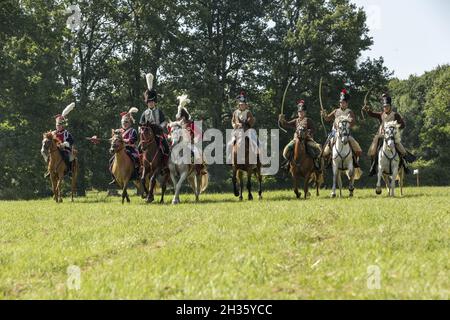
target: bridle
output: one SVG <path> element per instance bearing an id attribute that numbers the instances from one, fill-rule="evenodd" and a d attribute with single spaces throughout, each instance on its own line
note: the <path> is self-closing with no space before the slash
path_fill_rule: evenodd
<path id="1" fill-rule="evenodd" d="M 140 142 L 141 146 L 151 144 L 155 142 L 155 136 L 151 130 L 151 128 L 147 126 L 141 126 Z M 145 139 L 145 133 L 148 132 L 149 138 Z M 143 149 L 144 151 L 144 148 Z"/>
<path id="2" fill-rule="evenodd" d="M 383 148 L 383 154 L 389 161 L 389 171 L 387 174 L 391 175 L 392 173 L 392 163 L 397 157 L 397 151 L 395 147 L 395 128 L 393 127 L 388 127 L 387 133 L 385 129 L 384 132 L 384 141 L 387 146 L 389 146 L 388 141 L 391 140 L 394 142 L 393 155 L 390 157 Z M 391 150 L 392 150 L 390 147 L 388 148 Z"/>
<path id="3" fill-rule="evenodd" d="M 348 144 L 348 137 L 350 136 L 350 132 L 347 125 L 348 121 L 343 120 L 345 121 L 340 121 L 338 125 L 338 138 L 345 137 L 347 138 L 345 142 L 342 141 L 343 145 L 343 146 L 347 144 Z M 340 170 L 346 170 L 344 167 L 344 159 L 345 159 L 349 156 L 351 152 L 351 148 L 349 148 L 349 150 L 345 156 L 342 155 L 342 147 L 340 151 L 337 148 L 337 143 L 334 143 L 334 148 L 337 154 L 333 159 L 333 160 L 338 158 L 338 156 L 341 160 L 341 166 Z"/>

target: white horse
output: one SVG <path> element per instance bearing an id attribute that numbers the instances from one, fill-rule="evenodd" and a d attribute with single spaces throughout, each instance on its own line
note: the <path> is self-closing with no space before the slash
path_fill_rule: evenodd
<path id="1" fill-rule="evenodd" d="M 179 196 L 182 185 L 187 178 L 194 192 L 196 201 L 199 201 L 199 197 L 200 193 L 205 191 L 208 185 L 208 179 L 209 181 L 208 173 L 204 174 L 199 174 L 195 169 L 195 164 L 191 164 L 191 152 L 195 150 L 191 142 L 190 132 L 184 128 L 179 120 L 175 122 L 170 122 L 169 126 L 171 130 L 172 152 L 169 161 L 169 166 L 170 174 L 174 187 L 174 197 L 171 204 L 177 204 L 181 202 Z M 194 152 L 194 157 L 198 153 Z M 182 151 L 184 155 L 180 155 Z"/>
<path id="2" fill-rule="evenodd" d="M 401 137 L 399 127 L 401 126 L 395 121 L 392 121 L 385 123 L 384 128 L 383 145 L 378 154 L 378 169 L 376 191 L 378 195 L 382 193 L 381 186 L 381 179 L 383 176 L 390 197 L 394 197 L 395 183 L 397 178 L 399 181 L 400 191 L 402 196 L 402 192 L 404 173 L 403 168 L 399 168 L 400 158 L 395 146 L 396 142 L 400 142 Z"/>
<path id="3" fill-rule="evenodd" d="M 336 181 L 339 186 L 339 196 L 342 197 L 342 185 L 341 172 L 345 171 L 349 180 L 349 196 L 352 197 L 354 189 L 354 180 L 359 178 L 360 171 L 355 169 L 353 162 L 352 150 L 349 143 L 351 116 L 341 116 L 338 120 L 338 126 L 335 138 L 334 137 L 335 142 L 332 151 L 333 184 L 332 189 L 331 197 L 336 197 Z"/>

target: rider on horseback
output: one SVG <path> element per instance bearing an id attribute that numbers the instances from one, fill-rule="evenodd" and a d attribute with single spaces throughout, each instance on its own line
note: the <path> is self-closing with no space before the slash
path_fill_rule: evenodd
<path id="1" fill-rule="evenodd" d="M 354 126 L 356 117 L 353 111 L 348 108 L 348 103 L 350 96 L 347 91 L 343 89 L 340 95 L 340 107 L 331 112 L 332 113 L 327 114 L 325 110 L 322 110 L 321 113 L 325 120 L 325 121 L 329 122 L 333 121 L 333 126 L 332 130 L 327 139 L 323 153 L 323 157 L 327 157 L 331 155 L 331 151 L 334 144 L 335 136 L 338 125 L 338 120 L 341 116 L 345 116 L 349 115 L 352 120 L 350 124 L 350 128 Z M 349 136 L 349 141 L 353 154 L 354 163 L 355 167 L 359 167 L 359 158 L 362 154 L 362 150 L 358 142 L 351 136 Z"/>
<path id="2" fill-rule="evenodd" d="M 134 174 L 135 178 L 139 177 L 140 163 L 139 153 L 136 144 L 138 137 L 137 131 L 131 126 L 135 123 L 135 121 L 132 115 L 133 113 L 137 113 L 139 109 L 133 107 L 127 112 L 120 112 L 121 120 L 121 128 L 116 130 L 115 131 L 121 134 L 122 138 L 124 141 L 127 155 L 132 159 L 135 169 Z M 114 159 L 114 155 L 110 160 L 110 170 L 112 173 L 112 167 Z M 116 183 L 114 176 L 110 184 Z"/>
<path id="3" fill-rule="evenodd" d="M 72 103 L 64 109 L 62 113 L 55 116 L 56 124 L 56 130 L 52 131 L 52 134 L 58 139 L 60 143 L 59 148 L 62 156 L 67 168 L 69 176 L 72 174 L 72 163 L 75 159 L 73 152 L 73 148 L 74 140 L 70 132 L 64 128 L 67 126 L 67 115 L 72 111 L 75 106 L 75 103 Z M 48 171 L 44 177 L 48 177 L 50 173 Z"/>
<path id="4" fill-rule="evenodd" d="M 176 98 L 179 100 L 178 110 L 176 116 L 176 121 L 185 129 L 189 131 L 191 138 L 191 142 L 196 143 L 201 139 L 202 133 L 194 124 L 194 121 L 191 116 L 187 109 L 186 105 L 190 103 L 190 101 L 186 95 L 183 95 Z M 197 163 L 196 163 L 195 167 L 197 174 L 207 174 L 206 166 L 203 161 L 203 160 L 199 158 Z M 192 157 L 195 158 L 196 154 L 201 154 L 198 152 L 193 152 L 196 146 L 192 144 Z M 201 160 L 202 164 L 198 164 Z"/>
<path id="5" fill-rule="evenodd" d="M 313 159 L 315 168 L 319 171 L 321 167 L 320 162 L 321 147 L 318 143 L 314 141 L 313 136 L 315 128 L 311 119 L 306 117 L 306 108 L 304 100 L 297 101 L 298 114 L 298 118 L 293 119 L 289 121 L 285 121 L 285 117 L 283 114 L 279 114 L 280 124 L 285 127 L 297 128 L 302 127 L 306 129 L 308 133 L 306 140 L 306 149 L 308 153 Z M 294 138 L 286 145 L 283 151 L 283 157 L 285 158 L 285 162 L 282 164 L 282 168 L 289 169 L 289 165 L 293 158 L 293 150 L 295 143 L 295 133 Z"/>
<path id="6" fill-rule="evenodd" d="M 372 159 L 371 167 L 369 175 L 372 176 L 376 174 L 378 162 L 378 151 L 381 146 L 383 139 L 384 127 L 385 123 L 392 121 L 396 121 L 400 125 L 399 129 L 401 130 L 405 128 L 405 123 L 403 119 L 400 114 L 392 110 L 392 98 L 387 94 L 383 94 L 382 97 L 383 112 L 376 112 L 372 111 L 368 105 L 364 105 L 363 110 L 371 117 L 378 119 L 380 123 L 380 127 L 374 137 L 371 145 L 369 149 L 368 154 Z M 413 155 L 409 154 L 400 141 L 395 141 L 396 148 L 399 153 L 401 157 L 401 164 L 404 168 L 406 174 L 410 171 L 407 166 L 407 162 L 411 162 L 415 160 L 415 157 Z"/>
<path id="7" fill-rule="evenodd" d="M 233 130 L 232 137 L 231 141 L 227 144 L 227 154 L 230 160 L 231 158 L 231 151 L 232 147 L 236 144 L 238 130 L 243 130 L 244 132 L 252 128 L 249 135 L 250 149 L 257 154 L 259 149 L 258 144 L 258 140 L 255 129 L 253 129 L 256 119 L 248 108 L 247 100 L 245 92 L 241 91 L 239 95 L 235 98 L 238 102 L 238 108 L 233 112 L 232 119 L 232 124 Z"/>
<path id="8" fill-rule="evenodd" d="M 140 118 L 139 125 L 144 126 L 148 123 L 152 124 L 156 124 L 162 128 L 165 132 L 167 124 L 163 111 L 157 107 L 157 93 L 153 86 L 153 74 L 147 74 L 146 77 L 147 84 L 147 88 L 144 93 L 144 101 L 148 107 L 142 114 Z M 156 138 L 158 145 L 162 146 L 162 151 L 164 155 L 164 160 L 167 165 L 170 150 L 168 142 L 166 137 L 163 133 L 162 135 L 156 135 Z"/>

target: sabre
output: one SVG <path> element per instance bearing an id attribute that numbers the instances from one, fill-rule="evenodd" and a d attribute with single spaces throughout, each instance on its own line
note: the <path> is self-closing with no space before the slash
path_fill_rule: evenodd
<path id="1" fill-rule="evenodd" d="M 370 88 L 366 94 L 364 98 L 364 106 L 367 106 L 367 99 L 373 88 Z M 360 111 L 361 113 L 362 119 L 364 120 L 366 119 L 364 115 L 364 113 L 362 107 Z"/>
<path id="2" fill-rule="evenodd" d="M 320 103 L 321 111 L 325 111 L 324 106 L 323 108 L 322 97 L 322 87 L 323 77 L 320 78 L 319 89 L 319 99 Z M 324 123 L 322 112 L 320 113 L 321 123 L 324 131 L 325 137 L 327 140 L 328 136 L 325 124 Z"/>
<path id="3" fill-rule="evenodd" d="M 97 138 L 97 136 L 92 136 L 94 137 L 85 137 L 85 139 L 90 141 L 91 142 L 95 144 L 97 144 L 101 142 L 109 141 L 110 140 L 106 139 Z"/>
<path id="4" fill-rule="evenodd" d="M 286 95 L 288 90 L 290 86 L 293 82 L 295 78 L 292 78 L 288 83 L 284 91 L 283 98 L 282 96 L 281 113 L 279 114 L 284 114 L 284 107 Z M 279 129 L 286 133 L 288 131 L 281 127 L 279 119 L 278 120 L 278 125 Z"/>

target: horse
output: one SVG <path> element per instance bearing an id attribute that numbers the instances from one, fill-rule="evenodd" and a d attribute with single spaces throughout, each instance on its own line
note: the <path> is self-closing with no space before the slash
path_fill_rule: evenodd
<path id="1" fill-rule="evenodd" d="M 112 129 L 112 136 L 110 140 L 111 142 L 110 153 L 115 155 L 111 167 L 111 171 L 117 183 L 122 190 L 122 203 L 123 205 L 126 198 L 127 203 L 130 203 L 130 199 L 127 190 L 128 182 L 130 181 L 135 169 L 134 168 L 134 164 L 132 160 L 126 152 L 126 145 L 120 132 L 120 131 Z M 133 181 L 138 191 L 141 191 L 140 181 L 137 179 Z"/>
<path id="2" fill-rule="evenodd" d="M 61 143 L 51 131 L 50 131 L 43 134 L 43 136 L 41 152 L 45 159 L 48 160 L 48 171 L 50 174 L 50 178 L 52 186 L 53 195 L 53 199 L 58 203 L 63 202 L 61 194 L 61 190 L 64 176 L 68 168 L 62 156 L 60 147 Z M 76 185 L 78 170 L 78 160 L 75 158 L 72 162 L 71 194 L 71 201 L 74 202 L 74 194 L 76 191 Z M 76 154 L 76 150 L 72 151 Z"/>
<path id="3" fill-rule="evenodd" d="M 237 198 L 238 196 L 241 201 L 243 200 L 243 190 L 244 186 L 243 175 L 245 171 L 247 174 L 247 180 L 248 200 L 253 200 L 253 196 L 251 192 L 251 179 L 253 172 L 256 176 L 259 184 L 258 196 L 260 201 L 262 198 L 262 183 L 261 164 L 260 160 L 259 155 L 256 155 L 256 164 L 250 164 L 250 142 L 249 137 L 245 135 L 243 130 L 238 130 L 235 142 L 232 149 L 232 157 L 233 161 L 232 168 L 232 179 L 234 194 Z M 245 158 L 244 163 L 239 163 L 238 158 L 238 151 L 241 147 L 244 142 L 244 154 Z M 238 191 L 237 185 L 238 181 L 240 186 Z"/>
<path id="4" fill-rule="evenodd" d="M 293 181 L 294 191 L 298 200 L 301 196 L 301 192 L 299 192 L 298 187 L 301 176 L 304 178 L 304 185 L 303 189 L 304 193 L 304 199 L 306 199 L 309 192 L 308 191 L 310 181 L 315 181 L 316 191 L 316 195 L 319 196 L 319 189 L 323 178 L 322 173 L 315 169 L 314 162 L 313 158 L 308 154 L 306 150 L 306 146 L 307 130 L 303 126 L 299 126 L 296 130 L 295 138 L 294 153 L 293 161 L 291 161 L 290 166 L 290 171 Z"/>
<path id="5" fill-rule="evenodd" d="M 154 190 L 157 180 L 161 188 L 161 196 L 160 203 L 164 203 L 164 198 L 167 182 L 170 176 L 164 165 L 163 154 L 161 150 L 161 146 L 157 143 L 156 135 L 163 135 L 162 127 L 148 122 L 140 127 L 140 144 L 142 151 L 142 167 L 143 169 L 141 177 L 141 184 L 146 195 L 146 202 L 150 203 L 154 201 Z M 150 176 L 150 186 L 148 189 L 146 182 L 148 176 Z"/>
<path id="6" fill-rule="evenodd" d="M 379 195 L 382 193 L 381 186 L 381 178 L 384 178 L 389 196 L 394 197 L 395 184 L 396 178 L 399 182 L 400 192 L 403 196 L 402 188 L 403 188 L 404 168 L 399 166 L 400 160 L 400 156 L 396 150 L 395 141 L 400 141 L 399 124 L 395 121 L 391 121 L 384 124 L 383 144 L 378 153 L 378 170 L 377 177 L 376 194 Z"/>
<path id="7" fill-rule="evenodd" d="M 191 137 L 189 132 L 185 129 L 182 126 L 179 122 L 170 122 L 169 125 L 171 132 L 172 149 L 171 156 L 169 160 L 169 168 L 170 174 L 174 187 L 174 196 L 171 204 L 176 204 L 180 203 L 179 195 L 183 183 L 187 178 L 195 194 L 195 201 L 198 202 L 200 193 L 204 192 L 208 185 L 208 173 L 202 174 L 194 167 L 200 164 L 191 164 Z M 189 163 L 185 162 L 176 150 L 181 150 L 184 152 L 189 152 L 186 159 Z"/>
<path id="8" fill-rule="evenodd" d="M 339 117 L 338 122 L 338 126 L 335 138 L 335 142 L 333 147 L 332 154 L 333 183 L 331 196 L 332 198 L 336 197 L 336 181 L 339 186 L 339 196 L 342 197 L 342 185 L 341 172 L 345 170 L 349 181 L 349 196 L 353 198 L 354 185 L 354 181 L 360 177 L 360 170 L 354 167 L 352 151 L 349 141 L 351 117 L 348 115 Z"/>

